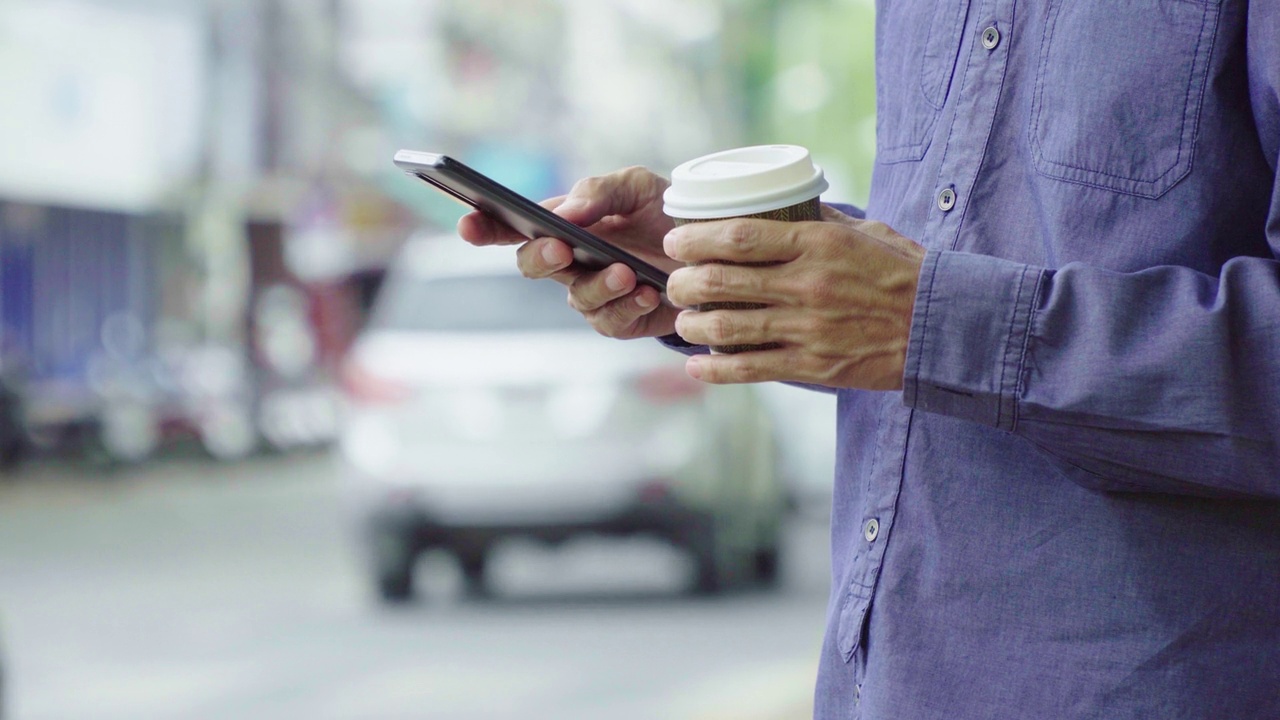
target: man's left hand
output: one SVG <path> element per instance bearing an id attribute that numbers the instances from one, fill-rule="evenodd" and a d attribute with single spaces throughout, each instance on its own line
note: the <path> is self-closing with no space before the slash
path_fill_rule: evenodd
<path id="1" fill-rule="evenodd" d="M 882 224 L 854 219 L 824 206 L 824 222 L 793 223 L 743 219 L 684 225 L 666 236 L 665 249 L 670 257 L 693 265 L 675 271 L 668 282 L 668 299 L 685 309 L 706 303 L 741 302 L 767 305 L 764 309 L 685 311 L 676 319 L 677 332 L 688 342 L 713 346 L 779 344 L 779 349 L 695 356 L 688 361 L 687 370 L 693 378 L 715 384 L 785 381 L 870 390 L 901 390 L 910 327 L 924 248 Z"/>

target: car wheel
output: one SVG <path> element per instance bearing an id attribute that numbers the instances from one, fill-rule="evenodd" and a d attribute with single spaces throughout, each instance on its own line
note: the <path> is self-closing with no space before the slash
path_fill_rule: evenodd
<path id="1" fill-rule="evenodd" d="M 414 570 L 416 555 L 405 541 L 388 535 L 375 539 L 374 556 L 374 578 L 378 597 L 386 604 L 398 604 L 408 602 L 414 598 Z"/>
<path id="2" fill-rule="evenodd" d="M 775 544 L 770 546 L 757 549 L 754 554 L 753 561 L 754 578 L 760 584 L 767 587 L 774 587 L 778 585 L 780 580 L 780 548 Z"/>
<path id="3" fill-rule="evenodd" d="M 6 472 L 16 470 L 22 462 L 25 448 L 19 436 L 5 436 L 0 433 L 0 472 Z"/>
<path id="4" fill-rule="evenodd" d="M 465 585 L 464 588 L 467 595 L 471 597 L 484 597 L 488 595 L 488 586 L 486 580 L 487 550 L 482 548 L 456 552 L 456 556 L 460 567 Z"/>
<path id="5" fill-rule="evenodd" d="M 380 597 L 384 602 L 395 604 L 407 602 L 414 598 L 412 572 L 407 570 L 400 571 L 385 571 L 379 574 L 377 581 L 377 589 Z"/>
<path id="6" fill-rule="evenodd" d="M 709 521 L 695 537 L 695 541 L 690 549 L 694 559 L 696 572 L 693 590 L 698 595 L 717 595 L 729 591 L 742 584 L 748 575 L 747 559 L 745 553 L 731 544 L 727 526 L 721 522 Z"/>

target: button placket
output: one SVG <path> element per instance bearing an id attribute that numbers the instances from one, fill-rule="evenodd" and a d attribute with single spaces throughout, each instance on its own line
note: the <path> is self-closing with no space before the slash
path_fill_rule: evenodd
<path id="1" fill-rule="evenodd" d="M 963 250 L 960 232 L 967 210 L 967 195 L 973 188 L 984 159 L 998 104 L 1002 94 L 1009 55 L 1006 41 L 1014 26 L 1015 0 L 984 0 L 976 10 L 975 17 L 985 19 L 968 29 L 972 39 L 961 53 L 965 59 L 958 78 L 954 105 L 947 117 L 946 139 L 938 169 L 933 208 L 924 234 L 941 250 Z"/>

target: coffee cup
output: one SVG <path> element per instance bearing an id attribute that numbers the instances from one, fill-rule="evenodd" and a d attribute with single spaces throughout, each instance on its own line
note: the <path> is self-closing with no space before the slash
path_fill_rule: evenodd
<path id="1" fill-rule="evenodd" d="M 829 188 L 821 167 L 815 165 L 808 150 L 795 145 L 764 145 L 723 151 L 685 162 L 672 172 L 671 184 L 664 196 L 664 211 L 678 225 L 741 218 L 760 219 L 789 222 L 818 221 L 821 217 L 820 195 Z M 767 306 L 754 303 L 724 302 L 699 305 L 696 310 L 701 312 L 719 309 L 759 309 Z M 778 348 L 777 342 L 761 345 L 712 346 L 712 351 L 720 353 L 731 353 Z"/>

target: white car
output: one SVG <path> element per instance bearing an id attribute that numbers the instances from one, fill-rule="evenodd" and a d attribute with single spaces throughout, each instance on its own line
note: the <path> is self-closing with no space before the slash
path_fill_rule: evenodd
<path id="1" fill-rule="evenodd" d="M 747 581 L 771 582 L 777 578 L 781 527 L 786 504 L 770 417 L 753 386 L 709 387 L 687 378 L 682 357 L 652 340 L 621 342 L 600 337 L 567 305 L 565 288 L 551 281 L 531 281 L 518 275 L 512 248 L 475 248 L 452 237 L 410 240 L 392 268 L 369 323 L 349 355 L 344 375 L 346 405 L 338 450 L 378 594 L 389 603 L 413 597 L 415 560 L 426 549 L 444 548 L 457 556 L 470 591 L 483 592 L 486 556 L 497 540 L 516 534 L 556 543 L 581 533 L 621 534 L 652 533 L 690 551 L 696 565 L 695 590 L 712 594 Z"/>

